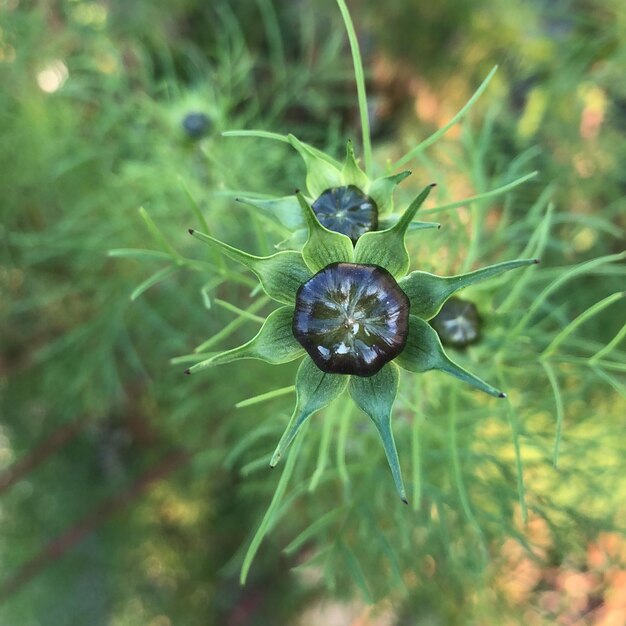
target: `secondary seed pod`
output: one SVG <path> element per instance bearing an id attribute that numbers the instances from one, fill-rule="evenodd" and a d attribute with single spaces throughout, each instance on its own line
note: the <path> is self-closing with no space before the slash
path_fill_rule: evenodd
<path id="1" fill-rule="evenodd" d="M 321 270 L 298 289 L 292 327 L 295 338 L 303 346 L 319 369 L 327 373 L 356 375 L 366 377 L 374 375 L 388 362 L 395 358 L 405 348 L 409 327 L 409 300 L 390 273 L 384 269 L 375 265 L 344 263 L 333 263 Z"/>
<path id="2" fill-rule="evenodd" d="M 206 114 L 199 112 L 192 112 L 185 115 L 185 116 L 182 122 L 182 126 L 184 130 L 191 139 L 199 139 L 206 135 L 209 131 L 211 126 L 211 120 Z"/>
<path id="3" fill-rule="evenodd" d="M 462 348 L 475 342 L 479 339 L 480 319 L 477 310 L 474 304 L 459 298 L 453 297 L 444 303 L 440 311 L 433 319 L 431 323 L 444 344 Z"/>
<path id="4" fill-rule="evenodd" d="M 355 243 L 362 234 L 378 228 L 378 209 L 375 201 L 354 185 L 326 189 L 311 206 L 321 224 L 329 229 L 347 235 Z"/>

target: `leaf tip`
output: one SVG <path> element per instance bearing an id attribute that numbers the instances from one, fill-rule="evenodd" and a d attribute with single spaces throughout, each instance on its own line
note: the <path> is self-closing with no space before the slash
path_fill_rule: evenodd
<path id="1" fill-rule="evenodd" d="M 188 369 L 184 370 L 184 374 L 187 375 L 191 375 L 191 373 L 192 373 L 190 368 L 186 368 Z"/>
<path id="2" fill-rule="evenodd" d="M 534 264 L 538 264 L 540 263 L 540 259 L 538 258 L 534 258 L 533 260 Z"/>
<path id="3" fill-rule="evenodd" d="M 498 396 L 499 398 L 503 398 L 503 399 L 508 397 L 506 393 L 504 392 L 499 392 Z"/>
<path id="4" fill-rule="evenodd" d="M 431 189 L 437 186 L 437 183 L 433 182 L 429 184 L 429 186 Z"/>
<path id="5" fill-rule="evenodd" d="M 195 231 L 193 228 L 189 228 L 188 231 L 188 232 L 190 235 L 194 235 Z"/>

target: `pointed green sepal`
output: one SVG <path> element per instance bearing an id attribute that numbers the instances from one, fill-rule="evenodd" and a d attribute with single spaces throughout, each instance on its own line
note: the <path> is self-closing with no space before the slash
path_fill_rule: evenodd
<path id="1" fill-rule="evenodd" d="M 425 320 L 410 314 L 409 319 L 409 332 L 406 346 L 403 351 L 394 361 L 399 366 L 409 371 L 421 373 L 432 370 L 439 370 L 447 373 L 490 395 L 497 397 L 507 397 L 504 393 L 464 369 L 450 359 L 444 351 L 437 333 Z"/>
<path id="2" fill-rule="evenodd" d="M 304 143 L 299 141 L 295 136 L 290 134 L 288 137 L 289 142 L 298 152 L 305 162 L 307 172 L 306 183 L 308 192 L 311 197 L 316 198 L 320 196 L 324 191 L 331 188 L 342 186 L 342 178 L 341 171 L 328 161 L 320 157 L 311 147 Z"/>
<path id="3" fill-rule="evenodd" d="M 409 298 L 411 307 L 411 314 L 427 320 L 435 316 L 449 297 L 459 290 L 510 270 L 537 263 L 538 259 L 519 259 L 493 265 L 465 274 L 448 277 L 442 277 L 424 272 L 416 271 L 399 280 L 399 285 Z"/>
<path id="4" fill-rule="evenodd" d="M 405 236 L 409 226 L 419 208 L 428 196 L 434 185 L 428 185 L 419 195 L 406 210 L 395 225 L 387 230 L 368 232 L 361 236 L 355 245 L 355 263 L 372 264 L 380 266 L 387 270 L 396 278 L 404 276 L 408 270 L 410 262 L 409 254 L 405 244 Z"/>
<path id="5" fill-rule="evenodd" d="M 297 396 L 296 407 L 284 433 L 279 442 L 270 462 L 271 468 L 276 465 L 296 435 L 299 430 L 310 416 L 328 405 L 342 393 L 347 386 L 349 377 L 344 375 L 328 374 L 321 371 L 309 357 L 305 357 L 298 370 L 295 383 Z"/>
<path id="6" fill-rule="evenodd" d="M 285 304 L 294 304 L 297 289 L 313 275 L 303 260 L 301 253 L 294 251 L 283 251 L 267 257 L 259 257 L 248 254 L 210 236 L 191 229 L 188 231 L 195 237 L 219 249 L 229 257 L 245 266 L 257 275 L 263 289 L 272 299 Z"/>
<path id="7" fill-rule="evenodd" d="M 371 183 L 366 193 L 376 202 L 379 211 L 379 215 L 390 211 L 393 207 L 393 194 L 395 187 L 408 177 L 412 173 L 409 169 L 400 173 L 390 176 L 378 178 Z"/>
<path id="8" fill-rule="evenodd" d="M 342 171 L 343 181 L 344 185 L 354 185 L 362 191 L 366 189 L 369 182 L 367 175 L 360 168 L 354 152 L 352 142 L 348 139 L 346 151 L 346 157 Z"/>
<path id="9" fill-rule="evenodd" d="M 397 393 L 399 376 L 397 367 L 392 363 L 387 363 L 376 375 L 369 377 L 351 377 L 349 385 L 349 391 L 354 401 L 373 421 L 380 435 L 396 488 L 401 499 L 407 504 L 406 492 L 403 481 L 396 447 L 391 427 L 391 411 Z"/>
<path id="10" fill-rule="evenodd" d="M 192 374 L 207 368 L 244 359 L 255 359 L 262 360 L 271 364 L 283 364 L 294 360 L 306 353 L 301 345 L 295 339 L 292 332 L 293 308 L 286 306 L 273 311 L 267 318 L 256 336 L 246 343 L 233 349 L 218 353 L 188 369 L 185 373 Z"/>
<path id="11" fill-rule="evenodd" d="M 237 201 L 261 210 L 264 214 L 276 220 L 290 230 L 303 229 L 305 224 L 295 196 L 288 196 L 275 198 L 265 199 L 242 197 L 238 197 Z"/>
<path id="12" fill-rule="evenodd" d="M 296 195 L 301 207 L 302 212 L 307 224 L 309 235 L 302 251 L 302 257 L 312 272 L 317 272 L 333 262 L 352 262 L 354 258 L 354 250 L 352 242 L 349 237 L 326 228 L 320 224 L 311 207 L 302 194 L 298 192 Z"/>

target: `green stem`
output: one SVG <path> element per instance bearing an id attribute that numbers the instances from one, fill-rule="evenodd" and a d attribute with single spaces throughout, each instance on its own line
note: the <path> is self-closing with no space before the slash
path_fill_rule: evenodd
<path id="1" fill-rule="evenodd" d="M 355 78 L 357 89 L 358 102 L 362 131 L 362 139 L 364 158 L 365 173 L 370 177 L 372 173 L 372 154 L 369 117 L 363 66 L 358 41 L 352 20 L 344 0 L 336 0 L 344 22 L 348 37 L 351 49 L 353 61 Z"/>

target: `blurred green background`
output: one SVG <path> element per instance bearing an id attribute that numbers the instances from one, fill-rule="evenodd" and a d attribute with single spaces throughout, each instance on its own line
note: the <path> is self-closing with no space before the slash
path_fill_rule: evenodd
<path id="1" fill-rule="evenodd" d="M 626 625 L 626 449 L 624 255 L 626 213 L 626 6 L 622 0 L 472 0 L 348 2 L 365 58 L 375 157 L 379 171 L 452 118 L 496 63 L 500 70 L 469 116 L 410 164 L 414 173 L 395 198 L 401 208 L 425 182 L 438 182 L 438 197 L 427 209 L 443 228 L 414 236 L 413 267 L 446 275 L 518 256 L 541 255 L 542 265 L 470 293 L 483 318 L 482 341 L 455 357 L 510 394 L 500 405 L 434 373 L 403 380 L 393 424 L 412 501 L 409 508 L 398 502 L 375 434 L 364 416 L 338 405 L 311 422 L 281 500 L 275 494 L 284 468 L 269 472 L 266 464 L 291 410 L 292 395 L 236 409 L 237 402 L 292 384 L 295 368 L 245 361 L 187 379 L 170 361 L 208 339 L 212 350 L 237 345 L 254 334 L 255 315 L 269 311 L 250 278 L 188 237 L 200 213 L 216 236 L 253 253 L 268 254 L 284 235 L 274 223 L 233 201 L 239 191 L 284 195 L 303 185 L 304 169 L 297 155 L 279 143 L 220 136 L 227 129 L 258 128 L 295 135 L 339 157 L 348 137 L 358 142 L 360 130 L 350 52 L 338 9 L 332 0 L 0 1 L 0 622 L 1 626 L 390 625 L 509 624 Z M 243 588 L 238 581 L 244 555 L 268 507 L 270 524 Z M 510 193 L 446 209 L 440 207 L 500 187 L 535 169 L 539 175 Z M 222 300 L 253 312 L 247 318 L 219 304 Z"/>

